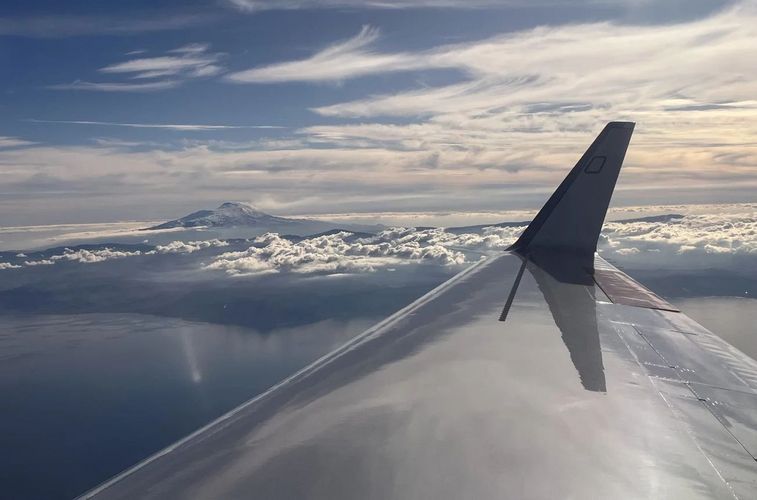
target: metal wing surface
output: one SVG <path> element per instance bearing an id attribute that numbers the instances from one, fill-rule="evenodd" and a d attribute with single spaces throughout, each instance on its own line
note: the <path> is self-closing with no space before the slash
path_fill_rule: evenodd
<path id="1" fill-rule="evenodd" d="M 322 359 L 197 432 L 83 496 L 97 498 L 426 499 L 681 498 L 756 498 L 757 490 L 757 364 L 620 271 L 594 255 L 597 238 L 634 125 L 614 122 L 605 128 L 511 251 L 482 261 Z"/>

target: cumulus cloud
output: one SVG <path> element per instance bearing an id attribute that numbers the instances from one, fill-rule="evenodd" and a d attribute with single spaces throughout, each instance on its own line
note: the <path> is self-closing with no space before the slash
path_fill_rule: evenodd
<path id="1" fill-rule="evenodd" d="M 344 232 L 293 242 L 273 233 L 258 237 L 248 249 L 220 254 L 204 268 L 224 271 L 230 275 L 251 275 L 276 272 L 313 273 L 342 273 L 369 272 L 380 268 L 412 263 L 427 262 L 442 265 L 460 265 L 506 250 L 517 238 L 526 226 L 492 227 L 470 232 L 450 231 L 442 229 L 391 228 L 370 237 L 356 238 L 350 233 Z M 607 258 L 626 264 L 642 264 L 646 267 L 697 267 L 702 265 L 730 267 L 737 258 L 739 263 L 749 262 L 757 268 L 757 214 L 745 204 L 745 213 L 695 214 L 655 221 L 608 222 L 598 244 L 600 253 Z"/>
<path id="2" fill-rule="evenodd" d="M 605 224 L 603 232 L 609 247 L 628 250 L 635 243 L 650 248 L 668 247 L 677 253 L 694 250 L 706 253 L 757 254 L 757 214 L 753 213 L 707 215 L 703 214 L 689 215 L 662 222 L 612 222 Z"/>
<path id="3" fill-rule="evenodd" d="M 605 257 L 627 265 L 649 268 L 700 268 L 704 266 L 711 268 L 731 268 L 742 271 L 747 267 L 757 269 L 757 213 L 747 205 L 742 213 L 720 214 L 692 214 L 666 221 L 648 222 L 614 222 L 606 223 L 600 240 L 599 251 Z"/>
<path id="4" fill-rule="evenodd" d="M 525 226 L 499 227 L 485 227 L 481 233 L 456 233 L 448 232 L 443 228 L 424 229 L 420 230 L 413 228 L 393 228 L 378 233 L 375 237 L 358 240 L 359 242 L 368 244 L 387 243 L 396 245 L 411 244 L 438 246 L 449 248 L 457 248 L 469 250 L 503 250 L 511 245 L 525 228 Z"/>
<path id="5" fill-rule="evenodd" d="M 13 269 L 17 269 L 21 267 L 21 266 L 6 262 L 0 262 L 0 270 Z"/>
<path id="6" fill-rule="evenodd" d="M 56 254 L 44 259 L 23 261 L 25 266 L 31 266 L 52 265 L 59 261 L 68 261 L 86 264 L 103 262 L 111 260 L 135 256 L 142 255 L 142 251 L 127 251 L 114 249 L 106 247 L 101 249 L 91 249 L 93 250 L 82 249 L 74 250 L 67 247 L 62 254 Z"/>
<path id="7" fill-rule="evenodd" d="M 73 261 L 81 263 L 94 263 L 109 260 L 141 255 L 141 251 L 129 251 L 115 250 L 107 247 L 103 249 L 88 250 L 84 249 L 75 250 L 69 249 L 65 249 L 63 254 L 50 256 L 50 260 L 54 261 L 61 260 Z"/>
<path id="8" fill-rule="evenodd" d="M 50 265 L 54 265 L 55 261 L 51 259 L 39 259 L 41 260 L 33 261 L 24 261 L 24 265 L 27 266 L 32 266 Z"/>
<path id="9" fill-rule="evenodd" d="M 278 234 L 269 233 L 255 239 L 252 246 L 245 250 L 237 252 L 229 252 L 219 255 L 205 269 L 221 270 L 231 275 L 249 275 L 284 271 L 299 273 L 340 273 L 369 272 L 381 267 L 399 265 L 414 262 L 426 262 L 444 265 L 464 264 L 466 259 L 463 253 L 437 244 L 422 244 L 416 239 L 393 239 L 385 235 L 349 241 L 350 232 L 339 233 L 309 238 L 296 242 L 281 238 Z"/>
<path id="10" fill-rule="evenodd" d="M 192 241 L 189 242 L 177 241 L 171 242 L 165 245 L 157 245 L 155 251 L 162 254 L 175 253 L 192 253 L 202 249 L 216 247 L 224 247 L 230 244 L 226 241 L 215 239 L 210 240 Z"/>

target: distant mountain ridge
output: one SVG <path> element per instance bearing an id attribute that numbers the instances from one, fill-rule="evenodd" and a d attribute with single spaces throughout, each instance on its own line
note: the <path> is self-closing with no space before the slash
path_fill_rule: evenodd
<path id="1" fill-rule="evenodd" d="M 302 236 L 345 230 L 353 232 L 374 232 L 382 230 L 385 226 L 377 225 L 342 224 L 314 219 L 298 219 L 275 216 L 262 211 L 250 204 L 241 202 L 225 202 L 215 209 L 206 209 L 197 211 L 180 218 L 149 227 L 142 230 L 157 230 L 179 228 L 214 228 L 221 229 L 244 228 Z M 456 227 L 447 227 L 445 231 L 456 234 L 462 234 L 468 232 L 479 233 L 488 227 L 506 227 L 527 226 L 529 221 L 505 222 Z M 644 222 L 668 222 L 685 217 L 679 214 L 665 214 L 631 219 L 623 219 L 609 222 L 623 223 Z"/>
<path id="2" fill-rule="evenodd" d="M 250 204 L 241 202 L 225 202 L 215 209 L 198 210 L 183 217 L 143 229 L 146 230 L 157 230 L 179 228 L 207 228 L 224 229 L 242 228 L 259 230 L 263 232 L 276 232 L 282 234 L 294 234 L 302 236 L 310 234 L 342 229 L 350 231 L 371 232 L 381 230 L 384 226 L 376 225 L 340 224 L 332 222 L 313 219 L 298 219 L 275 216 L 264 212 Z"/>

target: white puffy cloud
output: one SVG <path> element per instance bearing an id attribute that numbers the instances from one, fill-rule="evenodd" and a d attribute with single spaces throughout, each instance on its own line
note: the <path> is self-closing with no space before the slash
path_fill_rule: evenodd
<path id="1" fill-rule="evenodd" d="M 66 248 L 62 254 L 55 254 L 46 259 L 24 261 L 24 266 L 29 266 L 52 265 L 59 261 L 69 261 L 88 264 L 102 262 L 110 260 L 142 255 L 142 251 L 128 251 L 118 250 L 107 247 L 100 249 L 94 249 L 90 250 L 84 249 L 75 250 Z"/>
<path id="2" fill-rule="evenodd" d="M 375 237 L 362 239 L 357 241 L 369 244 L 386 243 L 397 245 L 414 244 L 483 251 L 496 250 L 504 250 L 510 246 L 526 226 L 498 227 L 485 227 L 481 234 L 471 232 L 459 234 L 448 232 L 443 228 L 438 228 L 418 230 L 413 228 L 393 228 L 378 233 Z"/>
<path id="3" fill-rule="evenodd" d="M 0 270 L 12 269 L 16 269 L 21 267 L 21 266 L 6 262 L 0 262 Z"/>
<path id="4" fill-rule="evenodd" d="M 27 266 L 32 266 L 50 265 L 54 265 L 55 261 L 51 259 L 39 259 L 41 260 L 33 261 L 24 261 L 24 265 Z"/>
<path id="5" fill-rule="evenodd" d="M 162 254 L 173 253 L 192 253 L 202 249 L 214 247 L 224 247 L 230 245 L 227 241 L 216 239 L 211 240 L 189 241 L 190 242 L 174 241 L 164 245 L 157 245 L 155 251 Z"/>
<path id="6" fill-rule="evenodd" d="M 206 266 L 206 269 L 222 270 L 231 275 L 246 275 L 285 271 L 300 273 L 347 273 L 372 271 L 379 267 L 399 265 L 414 262 L 428 262 L 443 265 L 464 264 L 466 259 L 463 253 L 438 244 L 423 242 L 418 238 L 395 238 L 383 233 L 375 237 L 348 241 L 351 233 L 341 232 L 339 233 L 309 238 L 296 242 L 281 238 L 278 234 L 269 233 L 254 239 L 254 245 L 243 251 L 222 253 Z"/>
<path id="7" fill-rule="evenodd" d="M 612 222 L 605 224 L 603 232 L 610 248 L 616 247 L 620 250 L 631 248 L 637 243 L 646 247 L 645 249 L 666 247 L 677 253 L 694 250 L 705 253 L 757 254 L 757 213 L 743 213 L 745 214 L 690 215 L 663 222 Z"/>
<path id="8" fill-rule="evenodd" d="M 757 269 L 757 211 L 745 204 L 741 213 L 704 213 L 690 214 L 671 220 L 655 222 L 610 222 L 605 224 L 599 247 L 600 253 L 605 257 L 636 266 L 664 268 L 668 267 L 697 269 L 704 266 L 712 268 Z"/>
<path id="9" fill-rule="evenodd" d="M 492 255 L 507 249 L 523 231 L 526 226 L 498 227 L 492 226 L 476 232 L 449 232 L 443 228 L 419 229 L 398 227 L 382 231 L 371 237 L 357 238 L 346 232 L 294 242 L 282 238 L 276 234 L 268 234 L 258 237 L 250 248 L 242 251 L 222 253 L 204 268 L 224 271 L 231 275 L 250 275 L 275 272 L 316 273 L 348 273 L 372 271 L 382 267 L 393 267 L 404 264 L 426 262 L 447 265 L 470 263 L 486 255 Z M 696 268 L 706 265 L 713 267 L 733 267 L 735 260 L 741 265 L 745 262 L 757 268 L 757 215 L 751 205 L 736 205 L 731 207 L 742 212 L 713 214 L 695 213 L 667 220 L 651 221 L 607 222 L 600 238 L 599 251 L 605 257 L 622 264 L 642 265 L 649 268 L 676 267 Z"/>
<path id="10" fill-rule="evenodd" d="M 50 260 L 54 261 L 61 260 L 73 261 L 81 263 L 94 263 L 109 260 L 141 255 L 141 251 L 128 251 L 116 250 L 107 248 L 91 250 L 81 249 L 75 251 L 71 249 L 65 249 L 63 254 L 50 256 Z"/>

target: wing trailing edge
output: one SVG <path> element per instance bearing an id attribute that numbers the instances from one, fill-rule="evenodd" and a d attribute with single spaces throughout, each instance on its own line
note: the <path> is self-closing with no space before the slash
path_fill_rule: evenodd
<path id="1" fill-rule="evenodd" d="M 578 258 L 592 268 L 598 239 L 612 195 L 634 128 L 634 122 L 609 122 L 597 137 L 520 237 L 510 249 L 523 255 L 556 254 Z"/>

